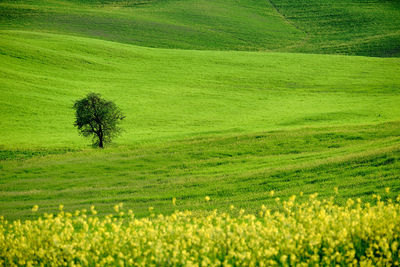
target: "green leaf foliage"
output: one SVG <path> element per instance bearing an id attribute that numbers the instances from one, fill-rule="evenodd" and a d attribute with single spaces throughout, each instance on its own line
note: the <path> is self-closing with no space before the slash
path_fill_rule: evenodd
<path id="1" fill-rule="evenodd" d="M 104 143 L 108 143 L 121 132 L 121 128 L 118 125 L 125 117 L 115 103 L 101 98 L 100 94 L 90 93 L 84 98 L 76 101 L 74 105 L 76 112 L 76 119 L 74 124 L 82 135 L 86 137 L 93 136 L 93 145 L 103 149 Z"/>

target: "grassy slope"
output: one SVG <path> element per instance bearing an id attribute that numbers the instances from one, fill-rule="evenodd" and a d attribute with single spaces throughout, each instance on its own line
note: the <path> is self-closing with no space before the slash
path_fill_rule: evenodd
<path id="1" fill-rule="evenodd" d="M 344 0 L 302 0 L 298 1 L 284 0 L 271 0 L 271 2 L 284 17 L 299 29 L 307 34 L 307 40 L 303 46 L 293 48 L 293 51 L 349 54 L 370 56 L 391 57 L 396 57 L 400 56 L 400 2 L 396 1 L 374 0 L 376 1 L 362 0 L 356 0 L 352 1 Z"/>
<path id="2" fill-rule="evenodd" d="M 28 218 L 30 205 L 38 204 L 46 211 L 53 211 L 61 202 L 69 208 L 80 208 L 95 204 L 103 212 L 109 211 L 113 203 L 121 201 L 143 215 L 148 206 L 156 206 L 158 211 L 171 212 L 170 198 L 177 197 L 181 208 L 201 209 L 208 208 L 226 208 L 230 203 L 253 210 L 262 203 L 273 203 L 266 193 L 274 188 L 282 198 L 300 191 L 333 194 L 333 186 L 339 186 L 345 196 L 360 196 L 370 199 L 372 192 L 381 192 L 385 186 L 390 186 L 394 195 L 398 192 L 399 149 L 398 145 L 400 131 L 398 122 L 386 123 L 400 119 L 399 94 L 400 80 L 395 74 L 399 69 L 399 60 L 360 57 L 267 53 L 167 50 L 139 47 L 85 38 L 27 32 L 2 31 L 0 46 L 1 113 L 0 126 L 5 129 L 0 136 L 3 159 L 0 170 L 1 212 L 9 218 Z M 126 132 L 117 141 L 118 147 L 103 151 L 86 150 L 79 152 L 65 150 L 85 149 L 88 141 L 78 136 L 72 125 L 73 117 L 72 102 L 93 89 L 118 103 L 128 116 L 124 126 Z M 205 205 L 203 195 L 211 195 L 213 202 Z M 36 156 L 49 153 L 57 155 Z"/>
<path id="3" fill-rule="evenodd" d="M 288 1 L 284 0 L 258 1 L 247 0 L 125 1 L 1 1 L 0 9 L 0 130 L 0 213 L 10 219 L 30 217 L 29 207 L 38 203 L 44 211 L 54 211 L 59 203 L 67 204 L 67 209 L 87 207 L 92 203 L 99 207 L 101 212 L 108 212 L 113 204 L 121 201 L 142 215 L 150 205 L 162 212 L 171 212 L 170 198 L 177 196 L 179 207 L 199 210 L 217 208 L 226 209 L 231 203 L 253 210 L 263 203 L 274 204 L 268 193 L 273 188 L 281 199 L 301 191 L 333 195 L 333 186 L 339 186 L 343 197 L 361 197 L 370 200 L 373 193 L 383 193 L 383 187 L 391 186 L 391 197 L 399 192 L 399 152 L 400 84 L 398 59 L 271 53 L 192 51 L 155 49 L 126 45 L 133 44 L 152 47 L 218 50 L 273 50 L 282 52 L 336 53 L 375 56 L 398 56 L 400 4 L 395 1 Z M 96 91 L 117 102 L 128 116 L 123 125 L 126 131 L 113 148 L 103 151 L 94 151 L 87 148 L 88 141 L 78 136 L 72 126 L 73 117 L 72 102 L 89 91 Z M 203 203 L 205 194 L 213 197 L 211 203 Z M 111 42 L 75 37 L 71 35 L 115 41 Z"/>
<path id="4" fill-rule="evenodd" d="M 38 1 L 18 3 L 13 2 L 0 4 L 0 23 L 2 29 L 11 29 L 36 30 L 79 35 L 151 47 L 195 49 L 209 49 L 262 50 L 294 45 L 304 34 L 291 25 L 282 20 L 274 8 L 267 2 L 244 0 L 239 1 L 227 0 L 208 1 L 204 0 L 188 0 L 184 1 L 152 1 L 148 4 L 136 6 L 115 3 L 106 5 L 92 4 L 82 1 L 73 2 L 63 1 Z"/>
<path id="5" fill-rule="evenodd" d="M 177 197 L 178 208 L 196 211 L 215 208 L 227 210 L 231 204 L 254 212 L 262 203 L 273 207 L 274 200 L 269 195 L 270 190 L 276 190 L 276 196 L 284 199 L 294 194 L 302 192 L 306 195 L 317 192 L 326 197 L 334 194 L 333 187 L 340 187 L 340 201 L 349 197 L 359 197 L 372 202 L 372 194 L 377 193 L 386 196 L 384 188 L 391 187 L 390 197 L 395 197 L 400 191 L 400 186 L 398 182 L 400 170 L 400 122 L 382 124 L 351 127 L 308 128 L 300 130 L 265 132 L 256 134 L 232 135 L 221 137 L 198 138 L 152 145 L 96 151 L 89 150 L 35 158 L 23 161 L 14 161 L 4 162 L 1 172 L 0 189 L 0 208 L 2 215 L 10 219 L 31 217 L 30 208 L 37 203 L 43 212 L 53 212 L 59 204 L 64 204 L 68 210 L 87 208 L 93 204 L 103 213 L 110 213 L 114 204 L 122 202 L 139 216 L 147 214 L 147 208 L 153 206 L 157 212 L 167 213 L 174 210 L 170 199 Z M 203 198 L 208 194 L 213 201 L 206 203 Z"/>
<path id="6" fill-rule="evenodd" d="M 127 145 L 140 141 L 151 141 L 185 137 L 196 135 L 247 132 L 305 126 L 371 123 L 400 119 L 399 95 L 400 77 L 395 75 L 399 71 L 400 63 L 399 59 L 385 59 L 354 57 L 269 53 L 229 52 L 211 52 L 151 49 L 75 37 L 21 32 L 2 32 L 0 69 L 1 89 L 1 129 L 8 129 L 0 136 L 0 142 L 4 148 L 20 147 L 81 147 L 88 142 L 78 136 L 73 126 L 73 101 L 90 91 L 101 92 L 105 97 L 115 100 L 128 115 L 124 126 L 126 133 L 118 140 L 119 144 Z"/>
<path id="7" fill-rule="evenodd" d="M 273 0 L 269 1 L 249 0 L 234 1 L 230 0 L 140 1 L 135 0 L 123 1 L 52 1 L 36 0 L 34 1 L 1 1 L 0 6 L 0 29 L 17 29 L 53 32 L 95 37 L 102 39 L 153 47 L 195 49 L 230 50 L 268 50 L 316 53 L 334 53 L 358 55 L 387 56 L 399 56 L 400 28 L 400 2 L 377 0 L 370 1 L 360 0 L 319 0 L 303 1 Z"/>

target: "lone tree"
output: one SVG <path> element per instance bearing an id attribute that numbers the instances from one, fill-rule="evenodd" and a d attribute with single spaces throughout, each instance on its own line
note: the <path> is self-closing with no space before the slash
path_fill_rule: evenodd
<path id="1" fill-rule="evenodd" d="M 121 132 L 121 128 L 117 125 L 125 118 L 120 109 L 116 106 L 114 102 L 102 99 L 100 95 L 95 93 L 89 93 L 85 98 L 75 101 L 74 108 L 76 111 L 76 119 L 74 124 L 82 136 L 88 137 L 92 136 L 93 145 L 103 148 L 105 143 L 109 143 L 113 137 L 117 136 Z"/>

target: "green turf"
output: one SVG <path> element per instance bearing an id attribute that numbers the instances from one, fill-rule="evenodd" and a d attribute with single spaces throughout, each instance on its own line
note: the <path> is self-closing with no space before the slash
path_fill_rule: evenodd
<path id="1" fill-rule="evenodd" d="M 3 0 L 0 4 L 0 29 L 16 29 L 42 31 L 91 37 L 151 47 L 223 50 L 249 50 L 301 52 L 314 53 L 332 53 L 389 57 L 400 56 L 400 1 L 367 0 L 312 0 L 308 1 L 270 0 L 265 1 L 253 0 L 215 0 L 211 1 L 203 0 L 167 0 L 140 1 L 136 0 L 120 1 L 76 1 L 56 0 L 50 1 L 42 0 L 20 1 Z"/>
<path id="2" fill-rule="evenodd" d="M 149 1 L 144 5 L 134 5 L 135 1 L 118 1 L 103 5 L 96 1 L 42 1 L 22 2 L 6 1 L 0 4 L 0 29 L 11 29 L 36 30 L 60 33 L 66 33 L 74 35 L 95 37 L 101 39 L 152 47 L 195 49 L 206 49 L 265 50 L 274 49 L 284 46 L 292 46 L 305 35 L 293 26 L 283 21 L 274 8 L 267 2 L 243 0 L 239 1 L 227 0 L 208 1 L 204 0 L 187 0 L 185 1 Z"/>
<path id="3" fill-rule="evenodd" d="M 8 129 L 1 134 L 3 160 L 1 170 L 2 213 L 11 218 L 27 218 L 31 205 L 38 204 L 46 211 L 54 210 L 61 202 L 70 209 L 85 207 L 94 203 L 103 212 L 109 211 L 114 204 L 122 201 L 142 215 L 150 205 L 163 212 L 171 211 L 170 198 L 177 197 L 182 208 L 198 209 L 213 208 L 226 208 L 230 203 L 255 210 L 261 203 L 268 202 L 267 193 L 275 189 L 282 198 L 301 191 L 332 194 L 335 186 L 344 187 L 343 197 L 356 195 L 370 198 L 371 192 L 381 192 L 386 185 L 392 187 L 393 194 L 398 193 L 399 122 L 383 123 L 400 119 L 399 79 L 395 74 L 399 68 L 400 59 L 272 53 L 194 51 L 153 49 L 77 37 L 27 32 L 3 31 L 1 35 L 1 129 Z M 72 102 L 90 91 L 96 91 L 119 104 L 128 117 L 123 125 L 126 131 L 111 148 L 101 152 L 89 148 L 90 141 L 79 136 L 73 126 Z M 215 200 L 210 204 L 204 204 L 204 195 L 209 195 Z"/>
<path id="4" fill-rule="evenodd" d="M 304 45 L 291 49 L 294 51 L 326 53 L 335 53 L 374 56 L 387 57 L 396 57 L 400 56 L 400 1 L 386 1 L 378 0 L 374 1 L 364 0 L 356 0 L 352 1 L 344 0 L 303 0 L 299 1 L 283 0 L 270 0 L 278 11 L 290 22 L 307 35 Z"/>
<path id="5" fill-rule="evenodd" d="M 232 135 L 221 137 L 197 138 L 160 144 L 145 145 L 134 148 L 118 148 L 94 151 L 88 150 L 57 155 L 51 155 L 25 160 L 2 162 L 0 189 L 0 210 L 7 219 L 28 218 L 33 215 L 29 209 L 36 204 L 40 206 L 42 212 L 54 212 L 60 204 L 64 204 L 67 210 L 87 208 L 94 204 L 102 214 L 111 212 L 116 203 L 123 202 L 127 208 L 132 208 L 138 216 L 146 214 L 148 207 L 153 206 L 157 212 L 166 213 L 174 210 L 171 199 L 176 196 L 179 209 L 189 209 L 195 211 L 216 208 L 226 210 L 231 205 L 253 211 L 266 204 L 273 208 L 274 199 L 268 195 L 271 190 L 276 191 L 276 196 L 285 199 L 290 196 L 302 192 L 306 195 L 317 192 L 325 197 L 334 195 L 334 186 L 340 189 L 339 201 L 351 197 L 371 201 L 374 193 L 386 196 L 384 188 L 391 187 L 390 197 L 396 197 L 400 192 L 400 186 L 398 182 L 400 170 L 400 122 L 384 123 L 384 124 L 347 127 L 306 128 L 301 130 L 262 132 L 256 134 Z M 211 201 L 207 203 L 203 200 L 206 195 L 211 197 Z"/>
<path id="6" fill-rule="evenodd" d="M 232 204 L 254 212 L 262 203 L 274 208 L 274 200 L 267 194 L 273 189 L 282 200 L 293 194 L 318 192 L 325 197 L 334 195 L 333 187 L 340 187 L 339 203 L 348 197 L 360 197 L 370 202 L 374 193 L 394 198 L 400 191 L 400 86 L 399 31 L 400 3 L 395 1 L 326 0 L 294 1 L 279 0 L 263 1 L 248 0 L 232 1 L 172 0 L 88 1 L 0 1 L 0 214 L 12 219 L 31 217 L 30 208 L 37 203 L 41 211 L 54 212 L 61 203 L 69 210 L 96 205 L 102 214 L 110 212 L 114 203 L 123 202 L 140 216 L 145 215 L 149 206 L 154 206 L 157 212 L 168 213 L 172 211 L 171 198 L 177 197 L 178 208 L 199 211 L 216 208 L 225 210 Z M 122 125 L 126 132 L 104 151 L 91 148 L 90 140 L 80 137 L 73 125 L 74 117 L 73 102 L 93 90 L 116 103 L 127 116 Z M 207 203 L 203 200 L 207 194 L 213 199 Z M 386 186 L 391 188 L 390 194 L 385 193 Z"/>
<path id="7" fill-rule="evenodd" d="M 116 142 L 120 145 L 130 145 L 139 142 L 151 142 L 192 136 L 248 132 L 309 126 L 375 123 L 400 119 L 400 77 L 396 74 L 400 69 L 400 60 L 358 57 L 270 53 L 194 51 L 153 49 L 83 38 L 27 32 L 2 31 L 1 36 L 0 74 L 1 88 L 0 95 L 1 129 L 8 129 L 1 134 L 0 139 L 3 149 L 39 147 L 68 148 L 83 148 L 90 142 L 77 135 L 73 125 L 74 117 L 73 102 L 90 91 L 98 92 L 117 103 L 126 114 L 127 118 L 122 126 L 126 131 Z"/>

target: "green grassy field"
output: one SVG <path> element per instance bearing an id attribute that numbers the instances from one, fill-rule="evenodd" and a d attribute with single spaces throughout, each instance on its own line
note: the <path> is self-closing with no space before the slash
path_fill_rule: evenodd
<path id="1" fill-rule="evenodd" d="M 150 47 L 219 50 L 247 50 L 303 52 L 312 53 L 333 53 L 372 56 L 395 57 L 400 56 L 400 5 L 399 1 L 367 0 L 316 0 L 306 1 L 270 0 L 263 1 L 255 0 L 216 0 L 212 1 L 202 0 L 142 0 L 113 1 L 99 0 L 42 0 L 20 1 L 5 0 L 0 3 L 0 29 L 16 29 L 42 31 L 92 37 L 108 40 Z"/>
<path id="2" fill-rule="evenodd" d="M 400 21 L 398 20 L 400 8 L 400 2 L 396 1 L 372 1 L 358 0 L 354 1 L 342 0 L 334 0 L 322 1 L 318 0 L 302 1 L 278 0 L 271 0 L 275 7 L 287 20 L 307 34 L 307 38 L 302 46 L 291 49 L 291 51 L 298 51 L 312 53 L 334 53 L 358 55 L 386 57 L 398 57 L 400 54 Z"/>
<path id="3" fill-rule="evenodd" d="M 341 191 L 338 201 L 351 197 L 360 197 L 370 202 L 374 193 L 382 194 L 386 187 L 391 187 L 390 198 L 400 193 L 400 61 L 398 57 L 399 25 L 400 11 L 398 2 L 382 1 L 302 1 L 294 3 L 287 1 L 124 1 L 58 1 L 1 1 L 0 9 L 0 214 L 9 219 L 28 218 L 33 216 L 29 208 L 38 203 L 40 211 L 53 212 L 63 203 L 68 211 L 95 205 L 101 214 L 108 213 L 116 203 L 122 202 L 141 216 L 146 214 L 149 206 L 162 213 L 172 212 L 171 198 L 177 197 L 178 208 L 199 212 L 216 208 L 225 210 L 232 204 L 254 212 L 262 203 L 274 207 L 274 199 L 267 194 L 272 190 L 283 200 L 293 194 L 318 192 L 324 196 L 333 196 L 335 186 Z M 73 102 L 92 91 L 98 92 L 121 107 L 127 117 L 121 126 L 126 130 L 112 145 L 103 150 L 90 148 L 90 140 L 80 137 L 73 125 L 74 117 Z M 206 203 L 203 198 L 208 195 L 212 200 Z"/>
<path id="4" fill-rule="evenodd" d="M 156 212 L 165 213 L 172 212 L 175 208 L 171 201 L 173 197 L 177 198 L 177 208 L 196 211 L 216 208 L 226 211 L 232 205 L 252 211 L 257 211 L 262 204 L 268 204 L 273 208 L 275 196 L 284 199 L 294 194 L 305 193 L 305 197 L 316 192 L 325 197 L 334 195 L 334 188 L 338 187 L 340 191 L 338 201 L 352 197 L 372 201 L 372 194 L 388 195 L 383 191 L 387 187 L 392 188 L 389 196 L 394 197 L 400 192 L 398 177 L 400 166 L 400 122 L 352 127 L 307 128 L 299 130 L 263 132 L 262 133 L 219 137 L 199 138 L 141 146 L 134 148 L 114 148 L 101 151 L 86 150 L 78 152 L 69 152 L 59 155 L 50 155 L 23 160 L 3 162 L 1 184 L 1 213 L 10 219 L 30 217 L 30 208 L 37 203 L 43 212 L 55 211 L 59 204 L 64 204 L 67 210 L 86 208 L 93 204 L 102 213 L 110 213 L 116 203 L 122 202 L 139 216 L 148 214 L 148 207 L 155 207 Z M 203 200 L 205 196 L 211 196 L 211 201 L 207 203 Z M 277 192 L 273 198 L 269 194 L 271 189 Z"/>
<path id="5" fill-rule="evenodd" d="M 309 126 L 376 123 L 400 119 L 399 93 L 400 77 L 396 75 L 400 70 L 400 60 L 358 57 L 271 53 L 193 51 L 152 49 L 82 38 L 26 32 L 3 32 L 1 34 L 2 43 L 1 68 L 2 98 L 3 104 L 0 108 L 3 115 L 2 128 L 7 130 L 1 135 L 0 140 L 4 147 L 57 147 L 82 148 L 89 142 L 81 138 L 73 127 L 74 113 L 72 105 L 75 100 L 91 91 L 96 91 L 118 103 L 127 116 L 124 126 L 126 133 L 116 141 L 123 146 L 143 141 L 150 142 L 189 137 L 196 135 L 207 135 L 248 132 Z"/>

